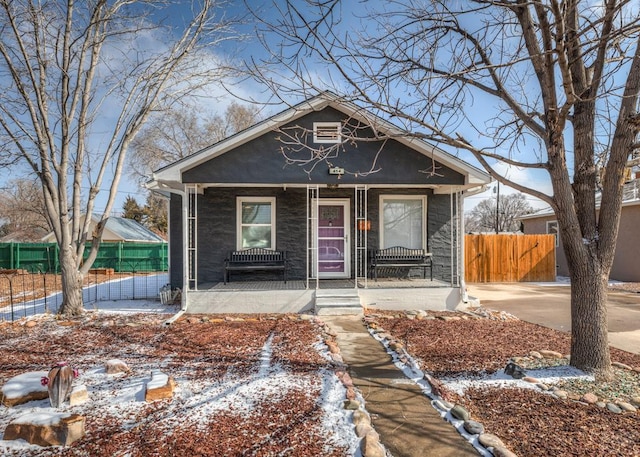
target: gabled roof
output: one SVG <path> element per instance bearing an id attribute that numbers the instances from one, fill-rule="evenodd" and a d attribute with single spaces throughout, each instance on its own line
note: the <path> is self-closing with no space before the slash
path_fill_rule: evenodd
<path id="1" fill-rule="evenodd" d="M 122 241 L 133 242 L 163 242 L 164 240 L 159 236 L 135 220 L 119 217 L 108 217 L 105 229 L 122 238 Z"/>
<path id="2" fill-rule="evenodd" d="M 119 217 L 109 217 L 106 223 L 102 239 L 105 242 L 134 242 L 157 243 L 166 242 L 163 238 L 153 232 L 135 220 Z M 55 242 L 55 237 L 53 231 L 41 239 L 44 242 Z M 91 233 L 95 225 L 98 221 L 97 217 L 93 216 L 91 225 L 89 231 L 89 241 L 91 238 Z"/>
<path id="3" fill-rule="evenodd" d="M 492 180 L 487 173 L 440 149 L 424 141 L 414 137 L 391 123 L 375 115 L 351 102 L 345 101 L 338 96 L 330 92 L 325 92 L 314 97 L 208 147 L 164 167 L 153 173 L 152 178 L 146 185 L 153 190 L 172 189 L 182 190 L 182 173 L 200 165 L 231 150 L 312 112 L 321 110 L 330 107 L 345 114 L 349 117 L 362 122 L 418 152 L 428 156 L 459 173 L 465 177 L 465 188 L 469 189 L 487 184 Z"/>

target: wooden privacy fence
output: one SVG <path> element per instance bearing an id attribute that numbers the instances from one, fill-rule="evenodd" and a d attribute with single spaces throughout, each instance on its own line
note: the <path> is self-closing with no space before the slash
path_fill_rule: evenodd
<path id="1" fill-rule="evenodd" d="M 538 234 L 532 235 L 492 234 L 483 234 L 481 235 L 465 235 L 465 278 L 468 283 L 513 282 L 548 281 L 555 281 L 556 275 L 555 246 L 555 235 Z"/>

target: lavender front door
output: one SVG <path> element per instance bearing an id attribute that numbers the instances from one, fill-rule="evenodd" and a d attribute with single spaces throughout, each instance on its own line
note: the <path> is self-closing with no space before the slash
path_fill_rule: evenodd
<path id="1" fill-rule="evenodd" d="M 323 199 L 318 202 L 317 233 L 317 269 L 319 278 L 350 278 L 349 229 L 349 199 Z"/>

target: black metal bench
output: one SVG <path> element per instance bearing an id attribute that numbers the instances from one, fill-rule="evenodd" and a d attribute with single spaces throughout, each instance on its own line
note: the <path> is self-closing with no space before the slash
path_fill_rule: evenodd
<path id="1" fill-rule="evenodd" d="M 426 269 L 429 268 L 430 272 L 430 279 L 433 280 L 433 271 L 432 254 L 423 249 L 411 249 L 399 246 L 389 247 L 390 248 L 372 250 L 369 255 L 370 267 L 376 281 L 378 278 L 378 270 L 385 268 L 409 269 L 418 267 L 423 269 L 423 278 L 426 279 Z"/>
<path id="2" fill-rule="evenodd" d="M 284 282 L 286 283 L 288 265 L 286 251 L 280 251 L 261 248 L 251 248 L 246 250 L 236 251 L 231 251 L 225 260 L 224 269 L 224 283 L 229 282 L 229 273 L 232 271 L 261 271 L 282 270 Z"/>

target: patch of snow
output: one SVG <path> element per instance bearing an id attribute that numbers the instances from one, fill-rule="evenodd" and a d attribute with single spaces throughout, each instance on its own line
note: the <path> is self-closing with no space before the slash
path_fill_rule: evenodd
<path id="1" fill-rule="evenodd" d="M 37 371 L 35 372 L 27 372 L 9 379 L 2 387 L 2 393 L 5 398 L 12 399 L 24 396 L 32 392 L 45 392 L 49 389 L 46 385 L 42 385 L 41 381 L 43 377 L 48 377 L 48 371 Z"/>
<path id="2" fill-rule="evenodd" d="M 157 389 L 163 387 L 167 385 L 169 381 L 168 375 L 158 370 L 152 371 L 151 380 L 147 384 L 146 389 Z"/>
<path id="3" fill-rule="evenodd" d="M 42 411 L 38 412 L 33 412 L 22 415 L 12 421 L 12 423 L 23 424 L 31 424 L 41 426 L 49 426 L 53 425 L 58 424 L 61 420 L 71 416 L 71 413 L 65 413 L 47 412 Z"/>
<path id="4" fill-rule="evenodd" d="M 338 379 L 333 371 L 321 370 L 322 380 L 322 390 L 321 395 L 318 401 L 323 411 L 322 420 L 321 425 L 328 443 L 338 446 L 347 448 L 350 455 L 359 455 L 359 440 L 354 431 L 354 427 L 352 421 L 353 412 L 348 412 L 342 407 L 345 397 L 346 389 Z"/>
<path id="5" fill-rule="evenodd" d="M 536 384 L 519 379 L 515 379 L 510 376 L 505 374 L 503 370 L 499 370 L 494 373 L 477 378 L 469 379 L 443 378 L 439 379 L 449 388 L 462 396 L 466 389 L 473 387 L 516 388 L 522 388 L 537 389 Z M 541 383 L 552 385 L 564 380 L 573 379 L 581 379 L 594 381 L 594 377 L 582 371 L 570 366 L 561 366 L 526 371 L 527 376 L 535 378 Z"/>

